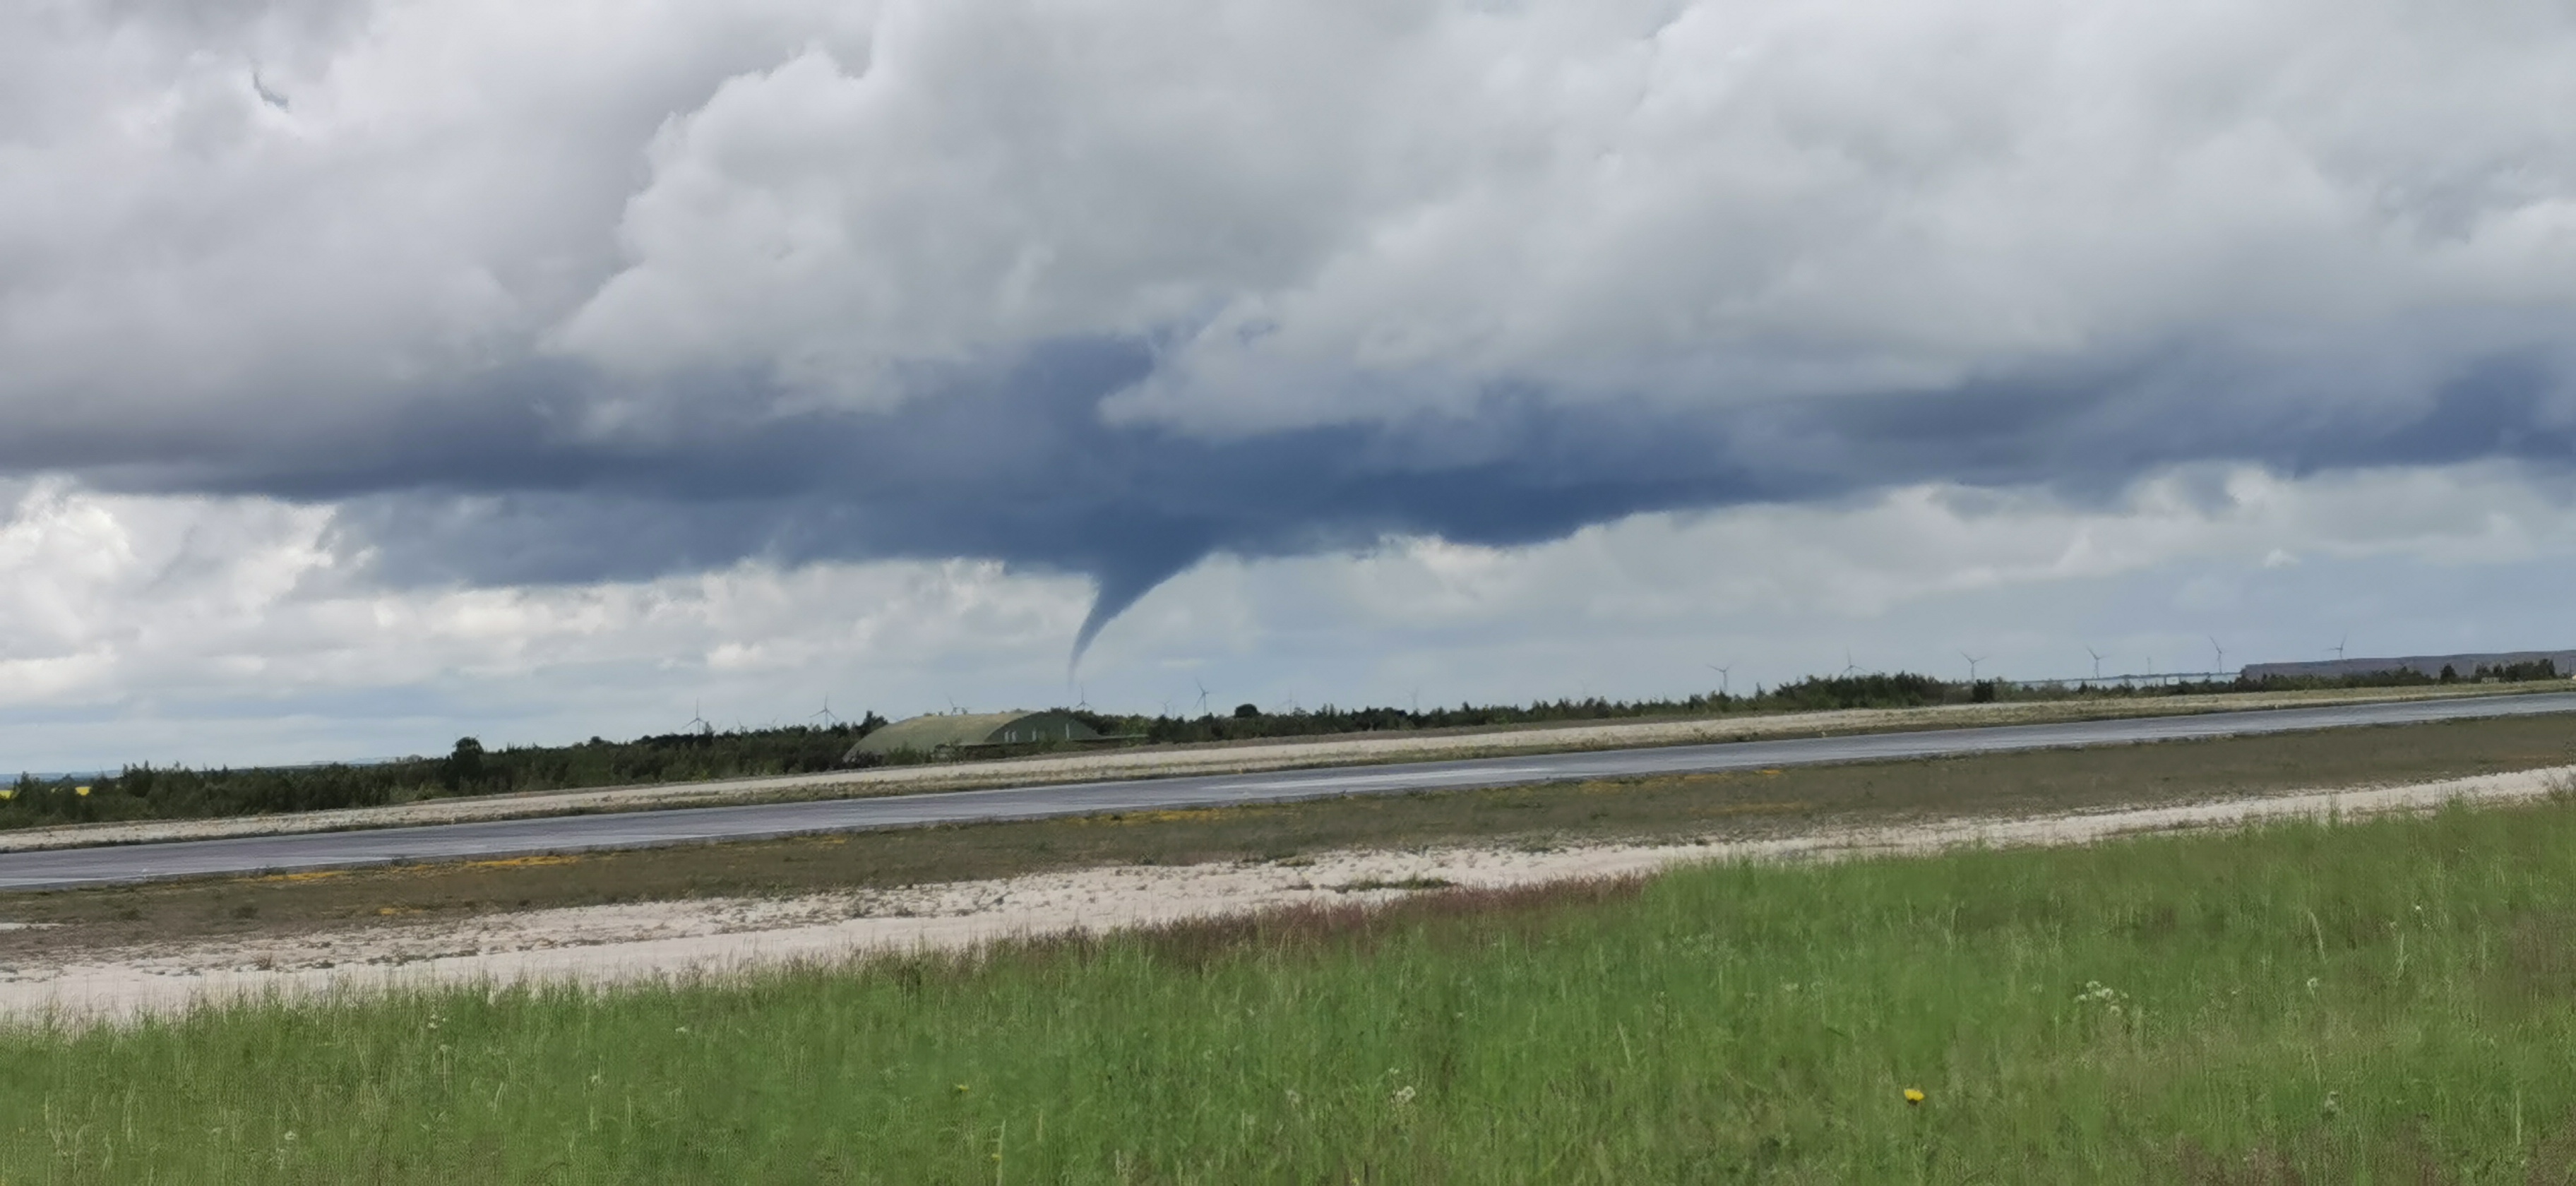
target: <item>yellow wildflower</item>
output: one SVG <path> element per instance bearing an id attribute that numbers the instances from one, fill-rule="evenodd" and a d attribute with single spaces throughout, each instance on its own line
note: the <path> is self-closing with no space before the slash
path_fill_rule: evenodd
<path id="1" fill-rule="evenodd" d="M 1903 1095 L 1908 1105 L 1919 1105 L 1927 1099 L 1926 1093 L 1918 1088 L 1909 1087 L 1903 1090 Z"/>

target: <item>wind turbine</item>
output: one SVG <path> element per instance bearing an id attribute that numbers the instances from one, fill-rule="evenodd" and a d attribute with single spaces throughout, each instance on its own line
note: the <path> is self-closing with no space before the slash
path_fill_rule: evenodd
<path id="1" fill-rule="evenodd" d="M 1858 670 L 1856 664 L 1853 660 L 1851 650 L 1846 647 L 1846 665 L 1840 674 L 1844 678 L 1849 678 Z"/>
<path id="2" fill-rule="evenodd" d="M 2084 647 L 2092 661 L 2092 675 L 2094 680 L 2099 681 L 2101 677 L 2101 661 L 2106 656 L 2087 645 Z"/>
<path id="3" fill-rule="evenodd" d="M 704 734 L 712 734 L 712 723 L 702 716 L 702 702 L 693 700 L 693 716 L 685 728 Z"/>
<path id="4" fill-rule="evenodd" d="M 1084 685 L 1077 683 L 1077 701 L 1074 707 L 1074 711 L 1086 711 L 1090 708 L 1087 701 L 1087 689 Z"/>
<path id="5" fill-rule="evenodd" d="M 2213 674 L 2223 673 L 2224 667 L 2224 650 L 2214 636 L 2208 636 L 2214 651 L 2214 665 Z"/>
<path id="6" fill-rule="evenodd" d="M 838 724 L 839 720 L 829 707 L 829 699 L 827 694 L 823 699 L 821 710 L 808 717 L 809 721 L 820 718 L 824 723 L 824 728 L 828 730 Z"/>
<path id="7" fill-rule="evenodd" d="M 1971 655 L 1964 651 L 1960 651 L 1961 656 L 1968 661 L 1971 669 L 1971 683 L 1977 682 L 1978 665 L 1982 662 L 1984 657 Z"/>
<path id="8" fill-rule="evenodd" d="M 1209 715 L 1209 702 L 1210 692 L 1198 678 L 1194 676 L 1193 681 L 1199 692 L 1198 703 L 1199 712 L 1203 717 Z"/>
<path id="9" fill-rule="evenodd" d="M 1721 675 L 1721 695 L 1731 695 L 1731 665 L 1705 664 L 1709 669 L 1715 671 Z"/>
<path id="10" fill-rule="evenodd" d="M 2348 631 L 2339 638 L 2337 646 L 2332 649 L 2339 663 L 2346 659 L 2346 643 L 2348 643 Z"/>

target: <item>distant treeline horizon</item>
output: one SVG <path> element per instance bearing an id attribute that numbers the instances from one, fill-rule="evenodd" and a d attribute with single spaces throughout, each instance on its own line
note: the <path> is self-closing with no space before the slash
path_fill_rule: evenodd
<path id="1" fill-rule="evenodd" d="M 117 820 L 210 818 L 377 806 L 448 797 L 820 773 L 866 766 L 954 761 L 954 753 L 876 755 L 852 751 L 852 743 L 890 722 L 872 711 L 856 721 L 749 729 L 684 731 L 614 742 L 597 736 L 569 745 L 486 748 L 477 737 L 459 738 L 444 756 L 249 768 L 129 765 L 114 775 L 43 777 L 25 773 L 0 793 L 0 829 Z M 1191 716 L 1103 713 L 1084 708 L 1062 709 L 1118 744 L 1165 745 L 1639 719 L 1926 707 L 1946 704 L 2148 698 L 2236 691 L 2286 691 L 2557 679 L 2555 665 L 2545 661 L 2431 676 L 2403 670 L 2336 676 L 2079 685 L 2071 682 L 1958 681 L 1909 672 L 1813 676 L 1740 694 L 1723 691 L 1631 700 L 1588 697 L 1505 705 L 1341 708 L 1333 705 L 1273 712 L 1248 702 Z M 1067 749 L 1061 742 L 975 751 L 974 757 L 1015 756 Z"/>

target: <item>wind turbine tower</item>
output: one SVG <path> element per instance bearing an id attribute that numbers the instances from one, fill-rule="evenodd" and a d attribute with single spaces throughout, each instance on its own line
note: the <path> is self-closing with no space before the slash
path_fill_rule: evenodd
<path id="1" fill-rule="evenodd" d="M 1709 669 L 1721 674 L 1721 695 L 1731 695 L 1731 665 L 1706 664 Z"/>

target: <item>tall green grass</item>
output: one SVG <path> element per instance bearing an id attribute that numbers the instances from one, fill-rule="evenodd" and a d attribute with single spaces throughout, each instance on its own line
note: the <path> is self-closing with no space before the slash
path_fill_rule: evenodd
<path id="1" fill-rule="evenodd" d="M 911 960 L 615 994 L 450 992 L 309 1007 L 247 1006 L 129 1027 L 0 1037 L 0 1181 L 37 1182 L 715 1182 L 2564 1181 L 2576 1151 L 2576 806 L 2552 805 L 2423 819 L 1824 866 L 1703 868 L 1623 889 L 1431 897 L 1386 912 L 1320 911 L 1087 942 L 1031 944 L 972 960 Z"/>

